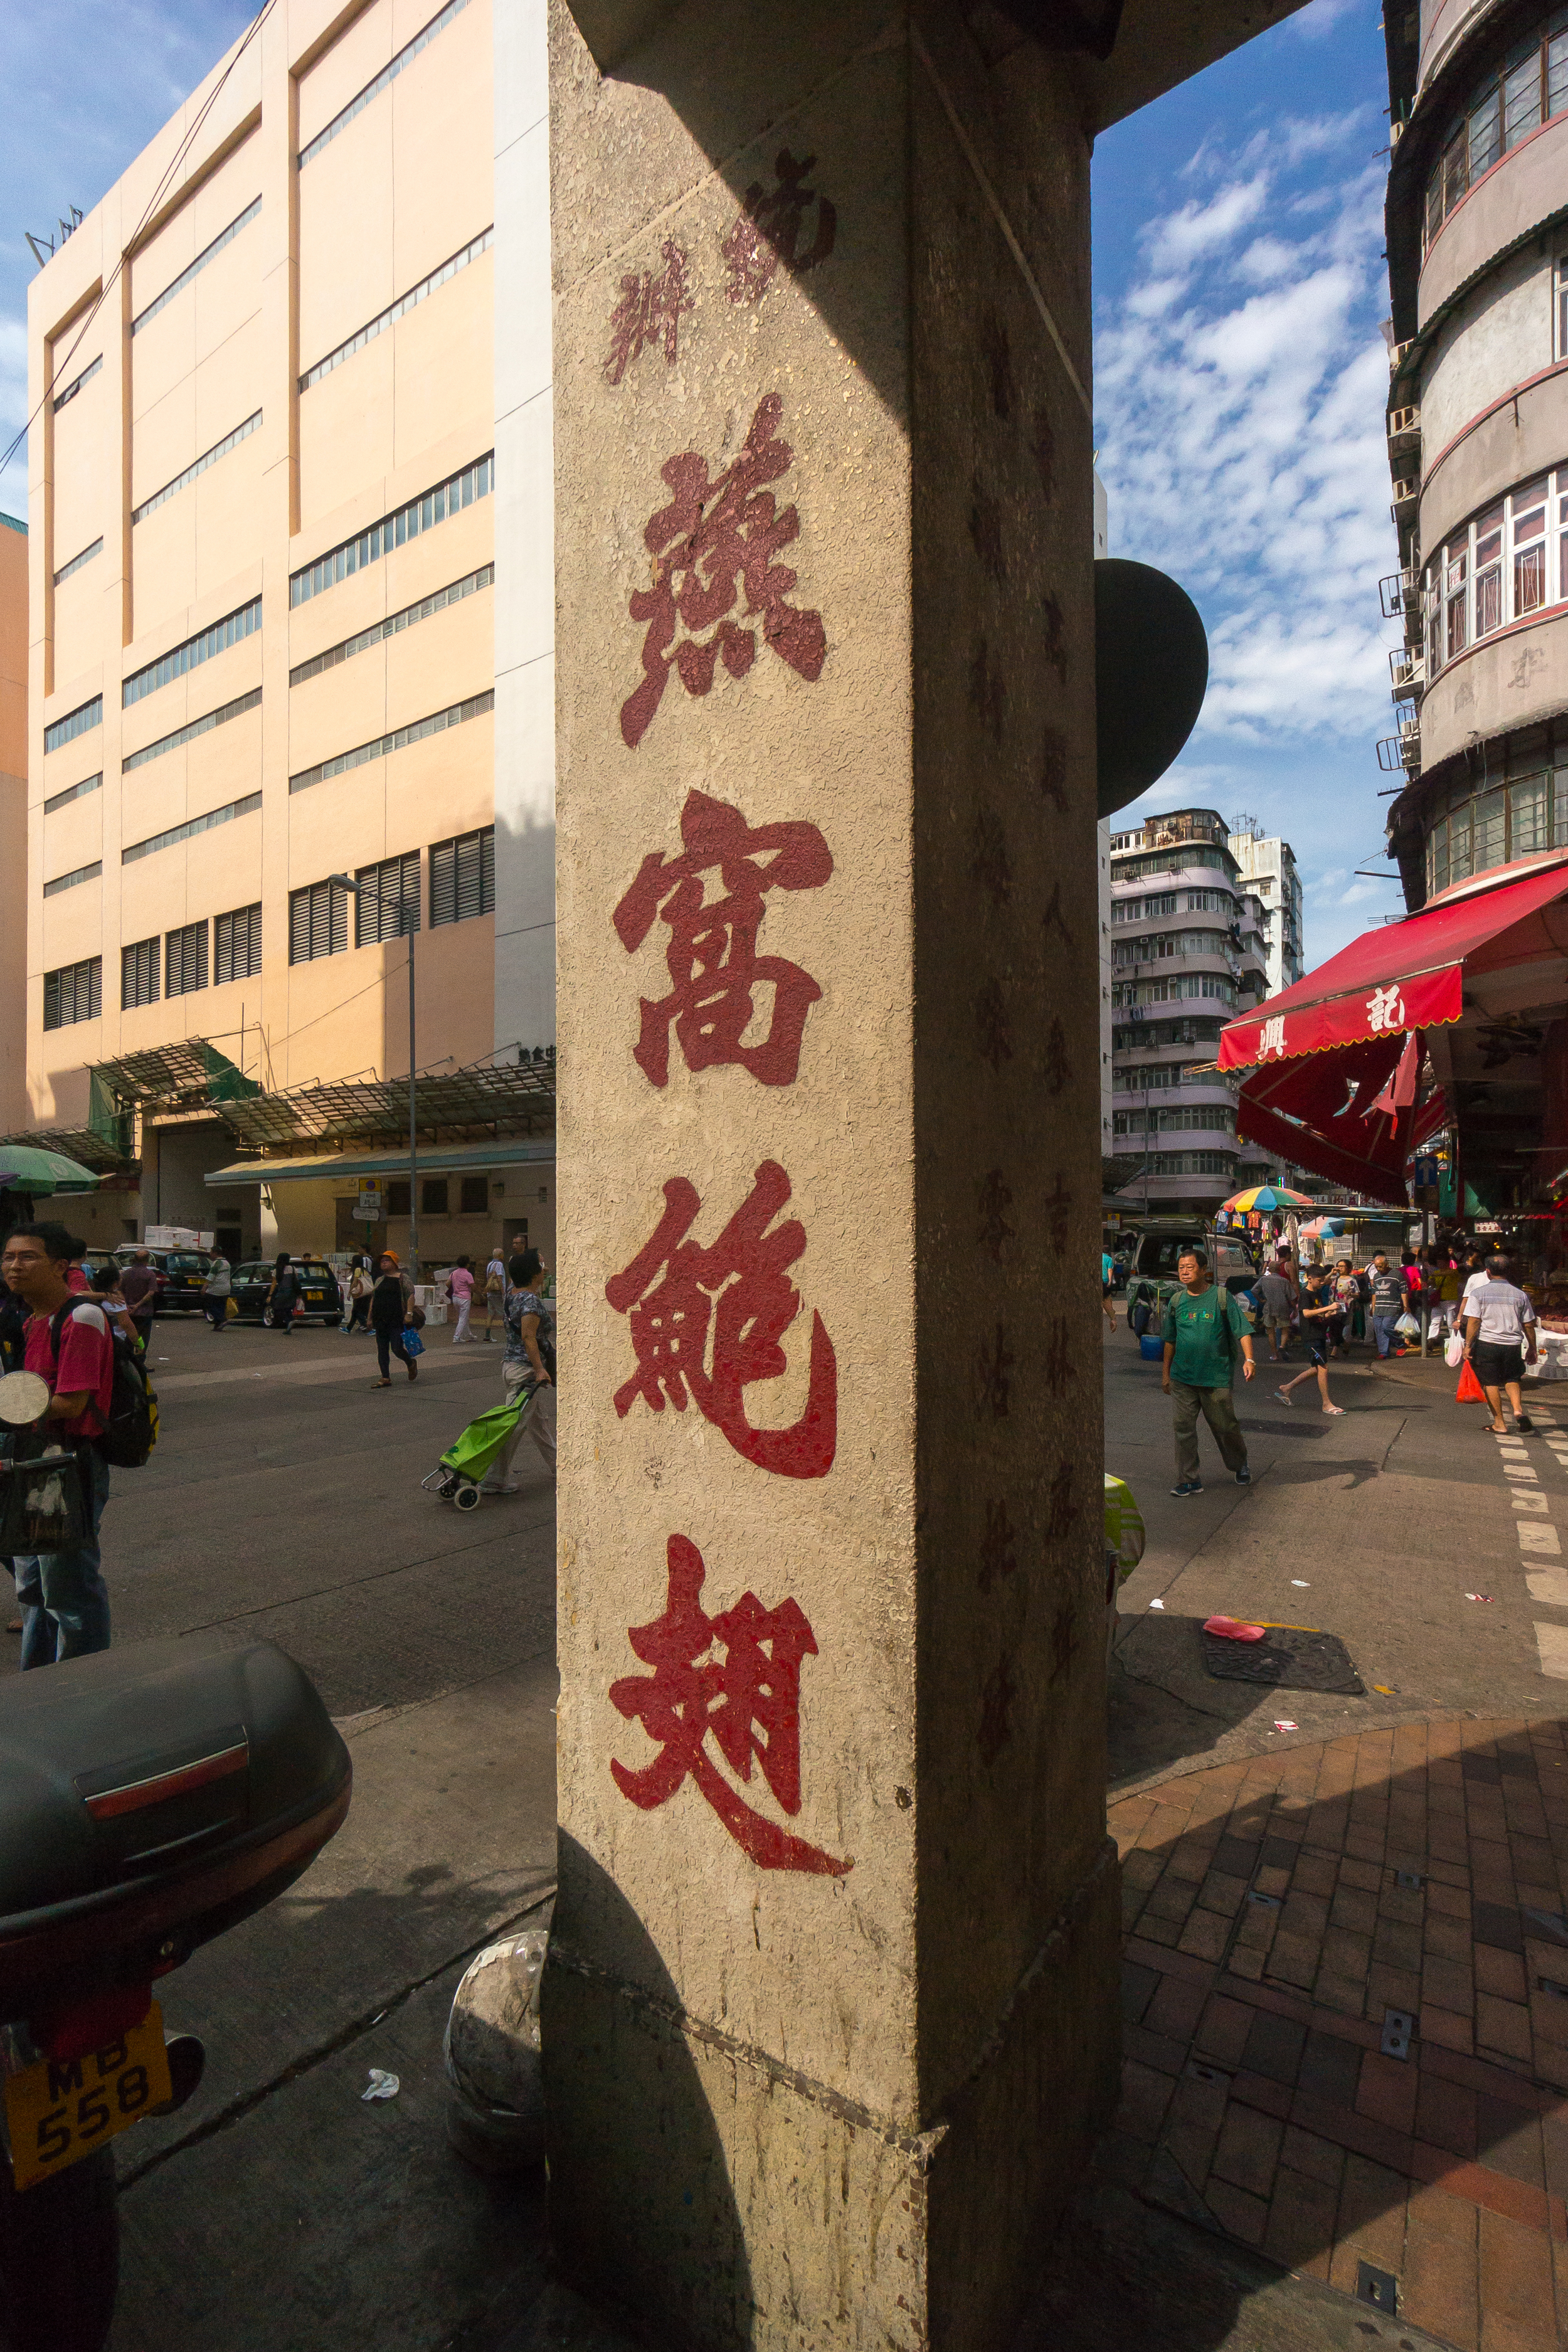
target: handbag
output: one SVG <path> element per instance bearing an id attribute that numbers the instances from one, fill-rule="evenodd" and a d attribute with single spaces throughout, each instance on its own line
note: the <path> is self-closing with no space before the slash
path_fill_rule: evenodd
<path id="1" fill-rule="evenodd" d="M 85 1540 L 89 1523 L 80 1466 L 74 1451 L 51 1451 L 40 1459 L 0 1462 L 0 1556 L 35 1555 L 75 1549 Z"/>
<path id="2" fill-rule="evenodd" d="M 410 1323 L 405 1328 L 403 1335 L 403 1345 L 405 1357 L 416 1358 L 425 1353 L 425 1344 L 416 1327 Z"/>

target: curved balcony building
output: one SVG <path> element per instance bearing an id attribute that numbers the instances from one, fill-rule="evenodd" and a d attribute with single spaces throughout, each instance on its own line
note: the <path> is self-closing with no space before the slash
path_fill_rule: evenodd
<path id="1" fill-rule="evenodd" d="M 1390 814 L 1389 835 L 1412 908 L 1477 876 L 1568 849 L 1568 11 L 1500 0 L 1430 0 L 1417 10 L 1391 6 L 1385 19 L 1394 140 L 1386 212 L 1393 311 L 1388 441 L 1402 569 L 1384 598 L 1405 620 L 1405 644 L 1390 663 L 1399 730 L 1384 748 L 1384 762 L 1407 777 Z"/>
<path id="2" fill-rule="evenodd" d="M 1256 887 L 1243 876 L 1223 820 L 1213 810 L 1191 809 L 1163 814 L 1139 828 L 1111 834 L 1110 933 L 1112 1053 L 1112 1153 L 1138 1162 L 1138 1173 L 1121 1195 L 1131 1206 L 1157 1213 L 1212 1212 L 1244 1183 L 1265 1181 L 1265 1158 L 1236 1139 L 1236 1085 L 1213 1069 L 1221 1026 L 1268 993 L 1266 911 Z"/>

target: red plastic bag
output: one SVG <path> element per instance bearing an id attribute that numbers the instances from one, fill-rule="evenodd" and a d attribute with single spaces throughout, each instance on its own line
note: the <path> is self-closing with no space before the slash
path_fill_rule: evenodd
<path id="1" fill-rule="evenodd" d="M 1467 1358 L 1463 1365 L 1455 1401 L 1463 1403 L 1485 1403 L 1485 1392 L 1475 1373 L 1472 1362 Z"/>
<path id="2" fill-rule="evenodd" d="M 1203 1632 L 1234 1641 L 1251 1643 L 1264 1640 L 1267 1630 L 1264 1626 L 1237 1621 L 1226 1615 L 1217 1614 L 1205 1622 Z"/>

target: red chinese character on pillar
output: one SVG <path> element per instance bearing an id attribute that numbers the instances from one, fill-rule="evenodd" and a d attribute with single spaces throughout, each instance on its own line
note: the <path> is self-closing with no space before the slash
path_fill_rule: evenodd
<path id="1" fill-rule="evenodd" d="M 773 493 L 763 487 L 790 470 L 794 449 L 775 436 L 783 400 L 773 393 L 759 403 L 743 448 L 732 465 L 714 481 L 701 455 L 689 451 L 668 459 L 660 473 L 675 497 L 650 518 L 642 534 L 652 560 L 652 586 L 633 593 L 628 608 L 634 620 L 648 624 L 642 652 L 643 682 L 621 708 L 621 732 L 628 748 L 637 748 L 661 700 L 672 667 L 689 694 L 704 698 L 711 689 L 717 658 L 736 679 L 747 674 L 756 656 L 755 632 L 727 617 L 739 606 L 742 619 L 761 615 L 763 640 L 808 683 L 819 677 L 826 652 L 821 614 L 794 607 L 786 601 L 797 573 L 772 560 L 800 534 L 795 506 L 776 512 Z M 675 645 L 682 624 L 689 634 Z"/>
<path id="2" fill-rule="evenodd" d="M 683 1535 L 670 1535 L 668 1544 L 668 1594 L 664 1616 L 627 1633 L 634 1653 L 654 1672 L 616 1680 L 608 1691 L 612 1703 L 626 1720 L 638 1720 L 662 1753 L 638 1770 L 610 1761 L 615 1784 L 633 1803 L 648 1811 L 666 1802 L 689 1777 L 749 1858 L 761 1867 L 842 1876 L 853 1866 L 792 1834 L 749 1806 L 725 1779 L 706 1747 L 710 1735 L 734 1777 L 750 1784 L 753 1757 L 780 1808 L 793 1817 L 801 1806 L 799 1696 L 802 1660 L 818 1652 L 810 1624 L 793 1597 L 767 1611 L 749 1590 L 733 1608 L 710 1617 L 700 1605 L 706 1568 L 699 1549 Z"/>
<path id="3" fill-rule="evenodd" d="M 756 303 L 765 292 L 781 261 L 795 276 L 809 271 L 831 254 L 836 240 L 837 216 L 833 203 L 803 184 L 817 162 L 815 154 L 799 161 L 784 147 L 776 158 L 777 185 L 767 193 L 759 180 L 747 187 L 741 210 L 720 247 L 730 270 L 729 299 L 733 303 Z M 808 248 L 800 249 L 805 214 L 815 203 L 816 209 L 816 234 Z"/>
<path id="4" fill-rule="evenodd" d="M 605 1297 L 616 1311 L 627 1314 L 638 1369 L 614 1395 L 616 1413 L 624 1418 L 638 1396 L 658 1413 L 668 1400 L 683 1412 L 689 1393 L 700 1410 L 745 1459 L 777 1475 L 800 1478 L 823 1476 L 833 1465 L 837 1438 L 837 1360 L 820 1314 L 813 1313 L 807 1396 L 802 1417 L 787 1428 L 755 1428 L 748 1422 L 744 1390 L 755 1381 L 780 1377 L 787 1368 L 779 1339 L 799 1313 L 801 1297 L 784 1274 L 806 1246 L 805 1229 L 792 1219 L 770 1234 L 764 1229 L 792 1194 L 785 1171 L 771 1160 L 757 1167 L 752 1192 L 710 1247 L 704 1248 L 687 1238 L 702 1203 L 694 1185 L 681 1178 L 664 1185 L 665 1211 L 652 1236 L 629 1265 L 605 1285 Z"/>
<path id="5" fill-rule="evenodd" d="M 671 1025 L 689 1070 L 737 1064 L 766 1086 L 788 1085 L 796 1079 L 805 1016 L 823 992 L 800 965 L 755 952 L 766 891 L 818 888 L 833 873 L 833 859 L 819 828 L 805 821 L 749 827 L 739 810 L 694 789 L 689 794 L 680 819 L 685 855 L 669 859 L 651 852 L 613 915 L 616 931 L 628 953 L 638 950 L 659 914 L 672 934 L 666 952 L 673 990 L 660 1002 L 641 999 L 641 1029 L 634 1057 L 656 1087 L 668 1082 Z M 742 1042 L 755 1014 L 755 991 L 772 989 L 772 1019 L 765 1037 L 753 1045 Z M 725 896 L 706 904 L 702 875 L 717 867 Z"/>
<path id="6" fill-rule="evenodd" d="M 696 307 L 686 288 L 687 257 L 682 247 L 667 239 L 660 249 L 665 268 L 658 276 L 648 271 L 621 277 L 622 298 L 612 314 L 610 349 L 604 372 L 612 385 L 619 385 L 628 365 L 639 357 L 644 348 L 663 342 L 666 363 L 673 366 L 678 356 L 679 317 Z"/>

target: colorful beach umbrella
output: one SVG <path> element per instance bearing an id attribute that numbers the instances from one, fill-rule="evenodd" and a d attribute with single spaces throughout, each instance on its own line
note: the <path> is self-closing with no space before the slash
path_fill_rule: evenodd
<path id="1" fill-rule="evenodd" d="M 1248 1189 L 1234 1196 L 1223 1204 L 1228 1210 L 1268 1213 L 1312 1207 L 1313 1203 L 1310 1197 L 1282 1186 L 1264 1185 Z"/>

